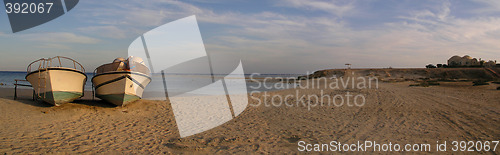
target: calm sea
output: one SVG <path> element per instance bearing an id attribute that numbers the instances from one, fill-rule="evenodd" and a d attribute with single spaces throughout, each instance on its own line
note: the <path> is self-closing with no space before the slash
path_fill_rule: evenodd
<path id="1" fill-rule="evenodd" d="M 15 79 L 25 80 L 26 72 L 4 71 L 0 71 L 0 88 L 14 88 Z M 150 84 L 146 88 L 145 93 L 146 97 L 148 92 L 154 92 L 164 90 L 163 83 L 161 75 L 156 75 L 156 74 L 152 76 L 152 80 Z M 252 82 L 248 79 L 246 80 L 247 88 L 247 92 L 256 91 L 268 91 L 277 90 L 282 88 L 268 88 L 270 87 L 265 88 L 261 82 L 260 85 L 261 87 L 256 88 L 260 83 Z M 252 76 L 256 79 L 259 78 L 281 78 L 296 77 L 300 74 L 261 74 L 260 75 L 256 75 Z M 169 82 L 169 90 L 178 90 L 181 92 L 185 90 L 185 85 L 181 82 L 176 82 L 175 83 L 176 78 L 171 78 L 174 82 Z M 85 85 L 85 91 L 92 91 L 92 85 L 91 80 L 93 76 L 93 73 L 87 73 L 87 81 Z M 285 89 L 286 88 L 293 88 L 295 85 L 286 85 Z M 211 89 L 207 89 L 205 94 L 210 94 Z M 274 80 L 273 82 L 267 82 L 266 85 L 273 85 Z M 18 87 L 24 89 L 32 89 L 27 87 Z M 250 79 L 250 74 L 244 76 Z M 19 82 L 25 84 L 30 84 L 27 82 Z M 178 79 L 182 81 L 181 75 Z M 205 76 L 209 77 L 209 75 L 201 75 Z M 169 76 L 175 76 L 173 75 L 166 75 Z M 216 78 L 219 75 L 215 75 Z"/>

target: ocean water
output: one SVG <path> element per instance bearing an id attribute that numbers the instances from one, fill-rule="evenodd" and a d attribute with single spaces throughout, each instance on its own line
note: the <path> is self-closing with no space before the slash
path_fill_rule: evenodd
<path id="1" fill-rule="evenodd" d="M 0 71 L 0 88 L 14 88 L 15 79 L 22 80 L 26 80 L 25 77 L 27 74 L 27 72 L 8 71 Z M 92 85 L 90 81 L 93 76 L 93 73 L 86 73 L 87 77 L 88 78 L 85 86 L 85 90 L 91 91 L 92 89 Z M 29 85 L 31 83 L 24 81 L 19 81 L 18 83 L 24 84 L 28 84 Z M 32 89 L 28 87 L 17 87 L 22 89 L 24 88 L 29 89 Z"/>
<path id="2" fill-rule="evenodd" d="M 188 85 L 197 85 L 192 83 L 186 84 L 186 78 L 191 78 L 195 83 L 199 78 L 211 79 L 211 75 L 190 75 L 170 74 L 165 75 L 168 76 L 170 81 L 168 83 L 169 93 L 184 92 L 192 90 L 193 89 L 185 86 Z M 14 88 L 15 79 L 25 80 L 26 72 L 6 71 L 0 71 L 0 88 Z M 292 88 L 296 85 L 292 84 L 285 84 L 285 88 L 264 87 L 264 83 L 255 81 L 249 79 L 251 75 L 249 74 L 245 74 L 247 88 L 247 92 L 258 91 L 260 92 L 265 91 L 270 91 L 289 88 Z M 163 84 L 163 79 L 161 74 L 153 74 L 151 83 L 146 87 L 144 95 L 147 96 L 156 96 L 152 94 L 162 93 L 164 89 Z M 252 78 L 261 80 L 264 78 L 276 79 L 277 78 L 294 78 L 300 75 L 298 74 L 261 74 L 259 75 L 255 74 Z M 85 91 L 92 91 L 92 84 L 91 80 L 93 76 L 93 73 L 86 73 L 87 77 L 87 81 L 85 85 Z M 205 92 L 201 92 L 201 94 L 211 94 L 212 92 L 216 92 L 215 89 L 207 88 Z M 278 81 L 274 80 L 269 80 L 271 81 L 265 83 L 268 87 L 269 86 L 273 85 Z M 220 79 L 224 75 L 214 75 L 215 79 Z M 227 77 L 240 77 L 236 75 L 229 75 L 225 76 Z M 29 84 L 29 82 L 21 81 L 18 83 L 25 84 Z M 30 89 L 32 88 L 26 87 L 17 87 L 23 89 Z M 243 91 L 241 92 L 231 92 L 234 93 L 244 93 Z M 169 92 L 173 90 L 175 92 Z"/>

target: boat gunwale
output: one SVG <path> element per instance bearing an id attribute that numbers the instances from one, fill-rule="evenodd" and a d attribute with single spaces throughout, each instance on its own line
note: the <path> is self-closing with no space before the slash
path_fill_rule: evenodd
<path id="1" fill-rule="evenodd" d="M 130 71 L 109 71 L 111 72 L 107 72 L 96 74 L 94 75 L 91 80 L 92 80 L 93 84 L 94 83 L 93 81 L 95 80 L 93 79 L 102 75 L 120 74 L 133 74 L 142 76 L 148 78 L 150 80 L 151 80 L 153 79 L 149 76 L 145 74 L 140 72 Z"/>
<path id="2" fill-rule="evenodd" d="M 79 70 L 71 68 L 63 67 L 46 67 L 48 68 L 44 68 L 33 71 L 28 73 L 25 77 L 25 79 L 32 74 L 37 73 L 39 73 L 52 70 L 60 70 L 71 71 L 79 73 L 85 76 L 85 79 L 87 79 L 87 75 L 83 72 Z"/>

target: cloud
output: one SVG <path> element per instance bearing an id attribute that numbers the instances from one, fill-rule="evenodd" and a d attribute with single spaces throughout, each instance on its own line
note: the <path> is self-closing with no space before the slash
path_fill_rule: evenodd
<path id="1" fill-rule="evenodd" d="M 442 7 L 434 11 L 426 10 L 419 11 L 415 13 L 409 17 L 399 17 L 405 20 L 414 24 L 409 24 L 405 23 L 397 25 L 392 24 L 391 26 L 402 26 L 421 31 L 435 37 L 436 41 L 442 42 L 457 43 L 464 43 L 478 39 L 484 39 L 489 38 L 488 33 L 494 33 L 500 30 L 500 17 L 494 17 L 481 16 L 477 17 L 461 18 L 450 16 L 450 5 L 451 5 L 448 1 L 444 1 Z"/>
<path id="2" fill-rule="evenodd" d="M 429 24 L 439 24 L 443 22 L 445 22 L 450 18 L 454 18 L 449 16 L 451 11 L 450 9 L 451 3 L 448 1 L 444 1 L 441 5 L 440 7 L 434 7 L 429 9 L 419 10 L 410 10 L 410 16 L 398 16 L 398 18 L 415 21 L 416 22 L 424 23 Z"/>
<path id="3" fill-rule="evenodd" d="M 44 44 L 43 44 L 37 47 L 40 47 L 38 48 L 54 49 L 67 50 L 72 49 L 67 45 L 55 43 L 46 43 Z"/>
<path id="4" fill-rule="evenodd" d="M 52 32 L 48 33 L 44 33 L 24 34 L 20 36 L 23 40 L 33 41 L 47 43 L 68 43 L 87 44 L 94 44 L 99 42 L 99 40 L 97 39 L 75 34 L 74 33 L 62 32 Z"/>
<path id="5" fill-rule="evenodd" d="M 93 6 L 95 7 L 88 7 L 82 8 L 82 12 L 87 12 L 87 14 L 81 14 L 79 18 L 85 18 L 91 23 L 103 25 L 112 25 L 116 26 L 118 25 L 135 27 L 154 26 L 158 26 L 164 23 L 166 19 L 175 20 L 190 15 L 203 13 L 204 11 L 198 7 L 184 2 L 178 1 L 150 0 L 146 3 L 140 0 L 131 0 L 124 3 L 120 0 L 109 0 L 107 1 L 93 1 L 85 2 L 85 5 Z"/>
<path id="6" fill-rule="evenodd" d="M 475 2 L 483 5 L 483 7 L 478 9 L 474 9 L 473 11 L 478 14 L 484 14 L 495 13 L 499 13 L 500 11 L 500 1 L 496 0 L 472 0 Z"/>
<path id="7" fill-rule="evenodd" d="M 127 37 L 127 32 L 123 29 L 110 25 L 106 25 L 108 26 L 93 26 L 78 28 L 81 32 L 88 34 L 92 34 L 97 35 L 108 38 L 119 39 L 123 39 Z"/>
<path id="8" fill-rule="evenodd" d="M 342 1 L 330 0 L 324 1 L 326 0 L 311 0 L 307 1 L 301 0 L 283 0 L 277 5 L 281 6 L 298 8 L 299 9 L 303 9 L 315 11 L 321 11 L 330 13 L 338 16 L 342 16 L 348 12 L 353 11 L 355 7 L 354 8 L 354 3 L 347 1 L 342 3 L 345 3 L 343 4 L 339 4 L 343 2 Z"/>

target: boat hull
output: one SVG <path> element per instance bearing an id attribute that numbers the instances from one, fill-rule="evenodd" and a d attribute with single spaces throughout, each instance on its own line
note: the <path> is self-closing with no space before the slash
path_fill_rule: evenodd
<path id="1" fill-rule="evenodd" d="M 77 70 L 66 68 L 45 68 L 47 69 L 38 70 L 30 73 L 26 76 L 26 80 L 31 84 L 37 95 L 40 99 L 44 101 L 53 105 L 58 106 L 62 104 L 71 102 L 77 99 L 82 97 L 84 94 L 84 86 L 88 77 L 82 72 Z"/>
<path id="2" fill-rule="evenodd" d="M 93 77 L 92 81 L 94 85 L 95 89 L 96 97 L 119 106 L 123 106 L 127 104 L 138 100 L 142 98 L 142 95 L 145 88 L 151 81 L 151 78 L 147 75 L 141 73 L 128 71 L 118 71 L 114 72 L 110 72 L 99 74 Z"/>

